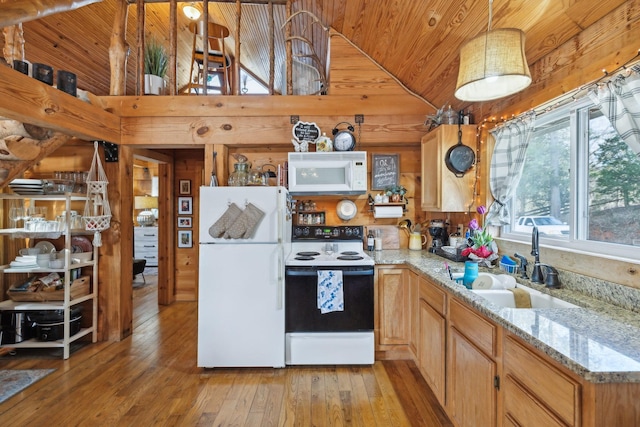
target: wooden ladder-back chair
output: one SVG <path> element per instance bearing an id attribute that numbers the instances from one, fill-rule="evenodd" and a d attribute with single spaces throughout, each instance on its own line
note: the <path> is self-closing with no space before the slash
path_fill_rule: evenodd
<path id="1" fill-rule="evenodd" d="M 227 54 L 225 47 L 224 39 L 229 36 L 229 31 L 225 26 L 210 22 L 208 24 L 208 43 L 207 71 L 209 83 L 204 82 L 204 47 L 199 46 L 198 39 L 202 39 L 204 31 L 203 21 L 189 23 L 189 29 L 193 35 L 192 60 L 190 74 L 190 80 L 187 91 L 190 94 L 207 94 L 209 90 L 219 90 L 221 94 L 231 94 L 231 88 L 230 81 L 231 59 Z M 217 77 L 220 83 L 219 85 L 212 84 L 211 79 Z"/>

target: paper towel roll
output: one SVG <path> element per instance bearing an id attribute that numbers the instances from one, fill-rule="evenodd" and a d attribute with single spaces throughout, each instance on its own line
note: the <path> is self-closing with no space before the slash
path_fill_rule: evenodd
<path id="1" fill-rule="evenodd" d="M 403 206 L 374 206 L 374 218 L 398 218 L 403 216 Z"/>
<path id="2" fill-rule="evenodd" d="M 488 273 L 479 273 L 477 277 L 472 284 L 472 289 L 490 289 L 499 286 L 501 282 L 498 279 L 495 275 Z"/>

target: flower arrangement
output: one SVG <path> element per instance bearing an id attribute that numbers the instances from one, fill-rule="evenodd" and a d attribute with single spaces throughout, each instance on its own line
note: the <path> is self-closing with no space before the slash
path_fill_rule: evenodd
<path id="1" fill-rule="evenodd" d="M 385 194 L 390 197 L 390 201 L 394 202 L 398 202 L 402 200 L 407 191 L 405 187 L 401 185 L 397 185 L 395 186 L 386 188 L 385 190 Z"/>
<path id="2" fill-rule="evenodd" d="M 473 244 L 469 247 L 464 249 L 461 253 L 461 255 L 470 257 L 472 259 L 482 259 L 489 266 L 492 260 L 497 259 L 497 247 L 493 239 L 493 238 L 484 225 L 484 218 L 487 211 L 486 207 L 482 205 L 475 210 L 482 216 L 482 227 L 474 217 L 469 223 L 469 228 L 471 231 L 470 239 Z"/>

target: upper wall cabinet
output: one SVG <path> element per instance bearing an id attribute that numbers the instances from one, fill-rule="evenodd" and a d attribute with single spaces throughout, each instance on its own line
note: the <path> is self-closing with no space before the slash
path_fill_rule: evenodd
<path id="1" fill-rule="evenodd" d="M 445 158 L 449 149 L 458 143 L 458 125 L 441 125 L 423 137 L 421 141 L 422 193 L 422 207 L 423 211 L 442 212 L 466 212 L 473 199 L 473 188 L 475 177 L 475 165 L 460 178 L 446 167 Z M 476 151 L 476 125 L 464 125 L 459 127 L 462 131 L 462 143 Z"/>

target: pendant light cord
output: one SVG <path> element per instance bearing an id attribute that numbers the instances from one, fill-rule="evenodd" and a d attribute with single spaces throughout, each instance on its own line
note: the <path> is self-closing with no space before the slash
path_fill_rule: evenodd
<path id="1" fill-rule="evenodd" d="M 488 28 L 488 32 L 491 31 L 492 19 L 492 6 L 493 0 L 489 0 L 489 13 Z"/>

